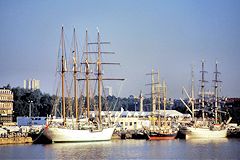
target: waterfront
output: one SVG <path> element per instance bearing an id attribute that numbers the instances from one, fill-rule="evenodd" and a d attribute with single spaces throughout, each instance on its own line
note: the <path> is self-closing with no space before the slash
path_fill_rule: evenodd
<path id="1" fill-rule="evenodd" d="M 0 159 L 238 159 L 240 156 L 239 148 L 240 144 L 240 139 L 228 139 L 224 138 L 217 140 L 204 140 L 200 139 L 188 140 L 179 140 L 181 139 L 162 141 L 131 140 L 114 140 L 106 142 L 82 143 L 59 143 L 43 145 L 41 144 L 8 145 L 0 145 Z"/>

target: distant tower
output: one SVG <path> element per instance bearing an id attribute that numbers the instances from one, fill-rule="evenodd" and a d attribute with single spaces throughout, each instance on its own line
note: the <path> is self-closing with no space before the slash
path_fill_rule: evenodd
<path id="1" fill-rule="evenodd" d="M 143 102 L 144 98 L 141 90 L 140 93 L 139 97 L 140 103 L 140 112 L 143 112 Z"/>
<path id="2" fill-rule="evenodd" d="M 33 90 L 40 89 L 40 80 L 30 79 L 26 80 L 24 80 L 24 89 L 28 89 Z"/>
<path id="3" fill-rule="evenodd" d="M 108 96 L 112 96 L 113 95 L 112 92 L 112 87 L 108 86 L 107 85 L 104 89 L 105 95 Z"/>

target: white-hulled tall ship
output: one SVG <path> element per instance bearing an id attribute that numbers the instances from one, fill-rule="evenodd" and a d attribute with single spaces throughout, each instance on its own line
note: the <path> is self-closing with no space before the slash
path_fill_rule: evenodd
<path id="1" fill-rule="evenodd" d="M 103 141 L 107 141 L 111 139 L 113 133 L 116 126 L 116 121 L 121 114 L 115 118 L 114 122 L 110 122 L 102 120 L 101 109 L 102 105 L 101 100 L 102 96 L 102 81 L 104 80 L 102 77 L 102 69 L 101 54 L 104 52 L 101 52 L 100 45 L 105 43 L 100 42 L 100 34 L 98 30 L 98 39 L 96 43 L 90 43 L 92 44 L 96 44 L 98 51 L 96 52 L 91 52 L 97 54 L 97 62 L 89 62 L 88 57 L 88 45 L 89 44 L 87 37 L 87 30 L 86 33 L 86 52 L 83 52 L 87 55 L 84 63 L 80 63 L 85 65 L 85 77 L 82 79 L 77 79 L 77 72 L 79 72 L 77 69 L 77 62 L 76 54 L 78 53 L 75 32 L 74 28 L 74 38 L 73 36 L 74 44 L 74 48 L 72 52 L 74 56 L 73 59 L 73 68 L 74 90 L 74 94 L 75 120 L 72 118 L 68 119 L 66 118 L 65 97 L 64 91 L 65 85 L 66 60 L 65 53 L 64 30 L 62 26 L 61 35 L 61 53 L 62 51 L 61 60 L 61 71 L 62 93 L 62 109 L 61 107 L 62 112 L 61 117 L 63 118 L 57 119 L 49 118 L 46 126 L 43 133 L 44 135 L 54 142 L 80 142 Z M 90 117 L 90 108 L 89 85 L 90 80 L 96 80 L 98 85 L 98 104 L 97 108 L 98 112 L 96 117 Z M 79 108 L 77 94 L 77 81 L 82 81 L 80 80 L 85 80 L 86 94 L 86 106 L 84 109 L 86 112 L 85 117 L 83 113 L 80 118 L 79 112 Z M 90 71 L 89 66 L 91 64 L 97 64 L 97 78 L 89 78 Z M 113 79 L 116 80 L 124 80 L 122 79 Z M 123 112 L 123 110 L 120 111 Z"/>
<path id="2" fill-rule="evenodd" d="M 213 80 L 214 84 L 214 94 L 215 106 L 214 114 L 215 120 L 205 118 L 205 97 L 204 92 L 205 94 L 204 88 L 205 84 L 205 80 L 204 73 L 207 71 L 204 71 L 204 62 L 202 59 L 202 69 L 201 74 L 202 72 L 201 87 L 201 102 L 202 118 L 201 120 L 197 120 L 194 115 L 194 111 L 196 111 L 194 108 L 194 90 L 193 92 L 194 87 L 193 86 L 194 86 L 193 81 L 194 83 L 193 76 L 193 70 L 192 72 L 192 97 L 188 96 L 190 100 L 192 107 L 192 111 L 185 103 L 185 102 L 181 99 L 184 104 L 189 110 L 192 114 L 193 122 L 194 120 L 193 126 L 183 126 L 180 130 L 182 133 L 186 135 L 186 139 L 197 138 L 210 138 L 214 139 L 219 138 L 223 138 L 227 137 L 227 131 L 228 129 L 226 124 L 228 124 L 231 120 L 231 116 L 225 125 L 224 123 L 219 121 L 218 116 L 219 112 L 218 95 L 218 83 L 220 82 L 218 79 L 218 74 L 219 74 L 217 66 L 217 61 L 216 63 L 215 70 L 214 75 L 215 73 L 215 79 Z"/>

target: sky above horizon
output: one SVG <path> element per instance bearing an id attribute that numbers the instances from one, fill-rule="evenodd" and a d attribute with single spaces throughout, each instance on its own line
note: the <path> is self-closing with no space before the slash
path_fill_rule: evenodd
<path id="1" fill-rule="evenodd" d="M 0 0 L 0 17 L 1 21 L 0 38 L 0 72 L 1 76 L 0 83 L 0 87 L 9 84 L 13 87 L 19 86 L 23 88 L 23 80 L 31 78 L 40 80 L 40 87 L 43 92 L 53 94 L 56 82 L 55 74 L 61 27 L 63 25 L 65 30 L 67 47 L 67 51 L 70 50 L 73 30 L 73 26 L 75 26 L 80 48 L 84 48 L 85 34 L 86 27 L 88 30 L 90 40 L 95 41 L 98 27 L 100 31 L 102 40 L 112 42 L 108 49 L 117 53 L 104 60 L 109 61 L 122 63 L 120 67 L 110 67 L 109 72 L 119 73 L 108 76 L 115 76 L 127 79 L 121 85 L 108 83 L 109 86 L 114 86 L 113 93 L 117 96 L 119 88 L 121 88 L 120 97 L 127 97 L 130 95 L 138 95 L 141 89 L 145 95 L 150 92 L 150 87 L 145 84 L 150 83 L 151 77 L 145 75 L 153 69 L 156 71 L 160 70 L 160 74 L 161 80 L 165 80 L 167 84 L 168 97 L 176 98 L 185 97 L 182 93 L 182 85 L 189 89 L 191 82 L 191 65 L 194 65 L 196 91 L 200 87 L 199 83 L 201 66 L 201 59 L 205 60 L 206 79 L 210 82 L 205 86 L 208 91 L 213 89 L 213 75 L 216 59 L 219 63 L 220 78 L 223 82 L 221 92 L 221 96 L 234 97 L 240 97 L 240 67 L 239 63 L 240 57 L 240 0 L 193 0 L 184 0 L 180 1 L 176 0 L 165 1 L 161 0 L 123 0 L 119 1 L 101 0 L 91 0 L 87 1 L 75 0 L 63 1 L 65 0 L 48 0 L 42 1 L 20 0 Z"/>

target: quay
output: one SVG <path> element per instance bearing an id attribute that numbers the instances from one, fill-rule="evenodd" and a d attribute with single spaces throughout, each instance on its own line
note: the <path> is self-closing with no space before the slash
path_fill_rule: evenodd
<path id="1" fill-rule="evenodd" d="M 0 128 L 0 145 L 5 144 L 16 144 L 31 143 L 33 142 L 32 139 L 27 132 L 23 133 L 25 132 L 18 132 L 14 131 L 10 132 L 8 129 L 8 131 L 2 128 Z"/>
<path id="2" fill-rule="evenodd" d="M 0 141 L 0 145 L 7 144 L 21 144 L 28 143 L 32 143 L 32 138 L 30 137 L 26 137 L 22 136 L 18 137 L 19 136 L 15 136 L 11 137 L 6 137 L 2 138 L 1 136 Z"/>
<path id="3" fill-rule="evenodd" d="M 33 142 L 32 139 L 27 132 L 21 132 L 17 131 L 19 132 L 14 131 L 10 132 L 9 130 L 6 130 L 2 128 L 0 128 L 0 145 L 5 144 L 16 144 L 31 143 Z"/>

